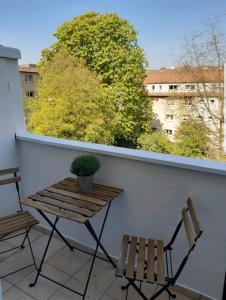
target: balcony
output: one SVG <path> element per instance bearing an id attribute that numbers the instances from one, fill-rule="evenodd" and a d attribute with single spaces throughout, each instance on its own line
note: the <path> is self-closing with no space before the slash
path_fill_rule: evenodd
<path id="1" fill-rule="evenodd" d="M 204 233 L 200 242 L 188 263 L 175 289 L 178 294 L 178 299 L 220 299 L 223 288 L 223 282 L 226 265 L 226 236 L 225 231 L 226 223 L 225 219 L 226 203 L 225 199 L 226 191 L 226 166 L 222 163 L 164 155 L 160 154 L 66 140 L 32 135 L 24 130 L 24 121 L 20 90 L 17 58 L 21 57 L 19 51 L 11 48 L 0 47 L 0 168 L 1 169 L 17 165 L 20 167 L 22 179 L 21 187 L 23 198 L 48 185 L 69 175 L 69 166 L 74 157 L 82 153 L 93 153 L 100 158 L 102 166 L 95 179 L 99 183 L 115 186 L 123 188 L 124 193 L 113 203 L 103 237 L 103 241 L 113 258 L 117 259 L 120 247 L 121 237 L 124 233 L 147 237 L 160 238 L 167 242 L 175 227 L 182 208 L 187 198 L 192 197 L 196 207 Z M 72 286 L 83 287 L 84 283 L 84 277 L 89 260 L 88 256 L 77 251 L 69 252 L 61 241 L 54 237 L 45 270 L 57 279 Z M 34 271 L 29 269 L 2 281 L 4 294 L 3 299 L 17 300 L 22 299 L 82 299 L 41 278 L 34 289 L 27 286 L 34 277 Z M 121 280 L 115 279 L 113 267 L 97 259 L 87 299 L 125 299 L 125 295 L 120 289 Z M 59 224 L 59 228 L 70 240 L 81 248 L 93 249 L 94 245 L 87 232 L 80 225 L 64 220 Z M 40 221 L 39 227 L 32 231 L 31 236 L 36 258 L 40 259 L 48 233 L 48 226 L 32 209 L 31 211 Z M 1 216 L 14 212 L 17 208 L 13 191 L 8 187 L 0 194 L 1 206 Z M 26 248 L 12 256 L 4 257 L 0 264 L 0 272 L 22 263 L 28 259 Z M 179 262 L 186 242 L 180 239 L 177 246 L 177 255 L 173 258 L 177 266 Z M 101 214 L 93 218 L 93 224 L 98 227 L 100 223 Z M 130 289 L 129 300 L 139 299 L 136 293 Z M 161 299 L 168 299 L 166 294 Z M 10 201 L 4 202 L 7 196 Z"/>

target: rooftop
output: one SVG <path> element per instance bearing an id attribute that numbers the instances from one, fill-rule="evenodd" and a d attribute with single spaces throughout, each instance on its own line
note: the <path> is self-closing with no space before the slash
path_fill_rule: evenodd
<path id="1" fill-rule="evenodd" d="M 19 65 L 19 72 L 24 73 L 34 73 L 38 74 L 39 73 L 37 69 L 35 64 L 27 64 L 25 65 Z"/>
<path id="2" fill-rule="evenodd" d="M 200 69 L 202 70 L 196 71 L 198 69 L 192 68 L 173 68 L 169 69 L 165 68 L 162 68 L 158 70 L 150 70 L 147 75 L 146 80 L 145 78 L 144 84 L 158 84 L 181 83 L 195 83 L 199 82 L 214 83 L 223 82 L 223 70 L 219 70 L 218 68 L 214 67 L 207 66 Z"/>

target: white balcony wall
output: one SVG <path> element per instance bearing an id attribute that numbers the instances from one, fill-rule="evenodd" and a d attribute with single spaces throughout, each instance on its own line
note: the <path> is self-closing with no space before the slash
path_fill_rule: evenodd
<path id="1" fill-rule="evenodd" d="M 193 199 L 204 233 L 184 271 L 179 281 L 184 285 L 219 299 L 221 294 L 226 263 L 225 257 L 226 249 L 225 219 L 226 203 L 225 199 L 226 191 L 226 176 L 211 174 L 179 168 L 112 156 L 96 154 L 101 160 L 102 167 L 96 176 L 96 182 L 123 188 L 124 192 L 122 196 L 113 202 L 103 238 L 104 243 L 112 255 L 117 256 L 119 252 L 122 233 L 126 233 L 162 239 L 167 242 L 179 220 L 182 207 L 189 196 Z M 74 157 L 85 152 L 54 146 L 19 140 L 18 146 L 20 166 L 22 171 L 24 195 L 28 195 L 52 183 L 69 175 L 69 166 Z M 68 236 L 82 243 L 92 246 L 93 244 L 83 226 L 67 221 L 62 221 L 59 228 Z M 178 263 L 187 246 L 186 242 L 181 236 L 177 244 L 178 250 L 174 256 L 174 260 Z M 98 214 L 93 220 L 95 227 L 99 225 L 104 214 Z"/>
<path id="2" fill-rule="evenodd" d="M 17 165 L 17 161 L 15 145 L 15 122 L 16 118 L 14 114 L 14 105 L 16 105 L 14 99 L 20 100 L 19 93 L 20 93 L 19 82 L 18 66 L 17 59 L 20 58 L 20 52 L 16 49 L 8 48 L 0 46 L 0 169 L 8 168 L 13 167 Z M 17 202 L 17 195 L 15 192 L 15 185 L 8 185 L 6 186 L 1 186 L 0 201 L 1 207 L 0 212 L 0 216 L 16 211 L 18 207 Z"/>

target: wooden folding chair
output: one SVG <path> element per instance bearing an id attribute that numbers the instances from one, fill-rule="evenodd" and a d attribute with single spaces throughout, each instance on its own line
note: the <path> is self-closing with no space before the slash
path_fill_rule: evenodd
<path id="1" fill-rule="evenodd" d="M 128 284 L 120 288 L 126 289 L 126 300 L 128 295 L 128 289 L 131 285 L 138 293 L 142 299 L 149 300 L 155 299 L 164 292 L 168 292 L 169 298 L 176 298 L 176 295 L 171 292 L 169 288 L 174 286 L 184 267 L 191 253 L 194 249 L 198 240 L 202 233 L 193 205 L 191 198 L 187 199 L 187 207 L 182 210 L 182 217 L 169 243 L 165 246 L 162 240 L 147 239 L 140 237 L 124 235 L 122 240 L 121 253 L 116 270 L 116 276 L 120 277 L 124 277 L 128 280 Z M 172 257 L 171 253 L 173 249 L 172 247 L 183 224 L 184 226 L 189 248 L 179 267 L 175 273 L 173 271 Z M 144 282 L 150 283 L 156 285 L 156 288 L 149 299 L 142 291 L 141 284 Z M 137 285 L 137 281 L 140 282 L 140 286 Z"/>
<path id="2" fill-rule="evenodd" d="M 13 214 L 6 216 L 0 218 L 0 242 L 5 241 L 18 236 L 24 235 L 23 241 L 22 241 L 21 245 L 14 247 L 4 251 L 0 252 L 0 255 L 7 252 L 12 251 L 19 248 L 23 249 L 27 238 L 29 246 L 31 252 L 32 260 L 33 258 L 33 263 L 29 265 L 13 271 L 8 274 L 1 275 L 0 278 L 1 279 L 8 276 L 34 265 L 37 270 L 37 268 L 30 241 L 29 236 L 29 232 L 32 226 L 38 224 L 38 221 L 28 212 L 23 212 L 22 207 L 20 200 L 20 193 L 19 182 L 21 181 L 21 177 L 18 175 L 19 171 L 19 168 L 12 168 L 8 169 L 0 170 L 0 177 L 4 179 L 0 179 L 0 186 L 10 184 L 15 184 L 16 189 L 18 197 L 19 205 L 19 211 Z M 22 230 L 22 234 L 17 232 Z M 0 205 L 5 205 L 2 202 Z M 0 246 L 1 249 L 1 243 Z"/>

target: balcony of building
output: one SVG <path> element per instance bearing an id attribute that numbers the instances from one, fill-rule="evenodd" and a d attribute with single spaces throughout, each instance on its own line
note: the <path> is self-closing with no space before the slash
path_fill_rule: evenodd
<path id="1" fill-rule="evenodd" d="M 69 169 L 72 159 L 76 156 L 83 153 L 93 153 L 100 158 L 102 166 L 95 179 L 99 183 L 119 187 L 124 190 L 123 194 L 113 203 L 103 236 L 103 241 L 107 249 L 113 258 L 117 259 L 120 250 L 121 236 L 125 233 L 140 236 L 158 238 L 167 241 L 175 228 L 182 209 L 188 197 L 193 199 L 203 230 L 203 235 L 175 288 L 179 299 L 221 299 L 226 263 L 226 221 L 225 217 L 226 205 L 226 165 L 222 163 L 126 149 L 33 135 L 25 131 L 17 61 L 20 57 L 20 51 L 11 48 L 0 47 L 0 169 L 19 166 L 22 179 L 21 185 L 22 197 L 25 197 L 54 182 L 70 175 Z M 50 247 L 46 264 L 45 271 L 56 279 L 73 287 L 83 288 L 84 278 L 90 261 L 90 257 L 78 251 L 70 252 L 59 238 L 54 237 Z M 29 288 L 29 283 L 33 280 L 35 272 L 32 267 L 5 279 L 1 282 L 3 290 L 3 299 L 17 300 L 38 299 L 80 299 L 82 298 L 41 278 L 34 288 Z M 120 288 L 122 281 L 114 276 L 114 269 L 107 263 L 97 259 L 88 293 L 87 299 L 101 299 L 105 300 L 120 299 L 125 299 L 125 294 Z M 94 246 L 90 237 L 83 227 L 70 221 L 62 220 L 58 228 L 75 244 L 82 249 L 92 250 Z M 30 209 L 31 213 L 40 221 L 40 225 L 31 231 L 31 238 L 35 256 L 39 262 L 47 238 L 49 227 L 34 210 Z M 16 197 L 11 187 L 4 187 L 0 193 L 1 217 L 17 210 Z M 13 255 L 5 256 L 0 260 L 0 273 L 25 262 L 29 259 L 26 248 Z M 177 245 L 177 253 L 173 258 L 176 266 L 179 262 L 186 242 L 182 238 Z M 140 299 L 134 290 L 130 288 L 128 300 Z M 98 227 L 103 213 L 93 218 L 93 224 Z M 168 299 L 168 295 L 164 294 L 161 299 Z M 18 238 L 9 242 L 14 244 Z M 151 288 L 144 285 L 143 289 Z"/>

